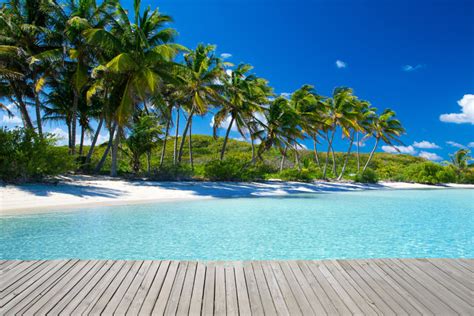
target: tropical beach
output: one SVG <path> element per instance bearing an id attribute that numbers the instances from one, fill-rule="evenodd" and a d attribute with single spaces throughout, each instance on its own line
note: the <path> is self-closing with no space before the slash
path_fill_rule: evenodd
<path id="1" fill-rule="evenodd" d="M 0 6 L 0 315 L 473 315 L 474 261 L 474 109 L 472 48 L 474 3 L 465 0 L 433 1 L 244 1 L 58 0 L 5 0 Z"/>

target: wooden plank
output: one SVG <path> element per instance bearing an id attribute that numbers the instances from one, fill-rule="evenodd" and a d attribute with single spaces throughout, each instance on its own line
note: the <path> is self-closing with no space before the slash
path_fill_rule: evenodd
<path id="1" fill-rule="evenodd" d="M 283 315 L 290 315 L 290 311 L 287 306 L 284 298 L 279 286 L 278 282 L 273 273 L 273 270 L 268 262 L 260 262 L 260 264 L 264 273 L 274 304 L 278 314 Z"/>
<path id="2" fill-rule="evenodd" d="M 243 268 L 242 262 L 236 262 L 234 265 L 235 278 L 236 284 L 238 304 L 239 315 L 251 315 L 251 311 L 249 298 L 249 294 L 247 288 L 247 284 Z"/>
<path id="3" fill-rule="evenodd" d="M 351 263 L 356 270 L 361 273 L 364 271 L 378 286 L 373 285 L 372 288 L 380 287 L 380 295 L 389 296 L 403 309 L 399 311 L 396 307 L 394 312 L 401 314 L 417 315 L 426 314 L 431 314 L 430 310 L 426 308 L 414 298 L 394 280 L 387 274 L 374 264 L 370 264 L 370 260 L 361 260 L 359 259 Z"/>
<path id="4" fill-rule="evenodd" d="M 264 315 L 264 309 L 260 295 L 255 275 L 253 267 L 251 262 L 243 262 L 242 266 L 246 282 L 246 285 L 249 298 L 249 302 L 251 310 L 251 314 L 260 316 Z M 271 300 L 267 303 L 270 304 L 272 308 L 274 308 Z M 271 299 L 269 292 L 268 293 L 267 300 Z"/>
<path id="5" fill-rule="evenodd" d="M 468 304 L 474 299 L 470 292 L 469 294 L 470 289 L 466 287 L 461 283 L 458 283 L 455 279 L 448 275 L 443 272 L 424 259 L 406 259 L 403 261 L 410 265 L 412 265 L 417 267 L 427 275 L 433 279 L 438 282 L 443 286 Z M 474 277 L 474 275 L 471 276 Z"/>
<path id="6" fill-rule="evenodd" d="M 197 262 L 189 262 L 188 265 L 184 281 L 183 288 L 180 295 L 178 304 L 177 315 L 186 315 L 190 313 L 190 307 L 193 291 L 195 279 L 197 266 Z"/>
<path id="7" fill-rule="evenodd" d="M 474 259 L 469 259 L 459 258 L 461 259 L 456 259 L 455 262 L 465 267 L 470 273 L 474 273 Z"/>
<path id="8" fill-rule="evenodd" d="M 166 260 L 168 261 L 162 261 L 158 269 L 150 282 L 142 304 L 139 310 L 141 314 L 150 314 L 156 306 L 161 290 L 165 281 L 168 277 L 168 271 L 171 267 L 173 269 L 171 272 L 174 281 L 174 274 L 176 270 L 178 262 L 173 262 Z M 132 311 L 127 312 L 132 314 Z M 159 302 L 162 304 L 162 301 Z M 164 303 L 166 304 L 166 300 Z M 163 308 L 164 311 L 164 305 Z"/>
<path id="9" fill-rule="evenodd" d="M 273 273 L 278 284 L 283 297 L 284 297 L 287 307 L 291 315 L 312 314 L 312 310 L 308 302 L 303 301 L 305 300 L 304 295 L 300 298 L 301 303 L 296 299 L 289 284 L 278 262 L 274 261 L 269 262 L 269 264 L 272 269 Z M 306 308 L 303 311 L 302 307 Z"/>
<path id="10" fill-rule="evenodd" d="M 42 278 L 38 279 L 38 281 L 35 286 L 23 292 L 8 303 L 5 307 L 9 314 L 23 314 L 26 309 L 38 299 L 40 298 L 43 292 L 47 292 L 48 288 L 53 285 L 66 273 L 77 263 L 77 260 L 65 260 L 60 263 L 54 267 L 46 274 Z"/>
<path id="11" fill-rule="evenodd" d="M 17 301 L 34 291 L 34 289 L 41 285 L 41 281 L 45 279 L 56 272 L 55 267 L 64 265 L 68 261 L 60 261 L 56 260 L 54 261 L 48 261 L 43 269 L 39 271 L 35 274 L 32 274 L 30 278 L 26 280 L 22 283 L 14 290 L 6 294 L 0 301 L 0 308 L 4 308 L 7 304 L 13 300 Z"/>
<path id="12" fill-rule="evenodd" d="M 128 314 L 135 315 L 139 314 L 140 310 L 141 309 L 150 289 L 152 284 L 155 280 L 155 277 L 160 266 L 166 265 L 166 270 L 169 265 L 169 261 L 153 261 L 150 266 L 144 277 L 142 282 L 139 287 L 129 306 L 129 307 L 126 311 Z M 126 309 L 123 306 L 122 311 Z"/>
<path id="13" fill-rule="evenodd" d="M 214 310 L 215 315 L 226 315 L 226 306 L 225 283 L 225 270 L 222 262 L 216 262 L 215 267 L 215 297 L 214 301 L 215 311 Z"/>
<path id="14" fill-rule="evenodd" d="M 82 275 L 80 281 L 68 294 L 68 295 L 61 299 L 53 308 L 49 310 L 49 313 L 53 315 L 57 315 L 64 312 L 65 315 L 71 314 L 71 313 L 75 308 L 89 292 L 106 272 L 111 268 L 114 262 L 112 261 L 100 261 L 86 274 Z"/>
<path id="15" fill-rule="evenodd" d="M 148 272 L 153 261 L 149 260 L 141 261 L 141 265 L 136 274 L 133 280 L 123 296 L 121 300 L 118 304 L 114 312 L 114 315 L 125 315 L 131 304 L 134 298 L 137 294 L 139 290 L 142 283 L 145 282 L 144 279 Z"/>
<path id="16" fill-rule="evenodd" d="M 280 264 L 286 275 L 291 273 L 301 289 L 302 293 L 300 295 L 304 295 L 311 307 L 315 314 L 320 315 L 327 315 L 326 311 L 323 305 L 313 291 L 310 285 L 299 268 L 295 262 L 287 261 L 289 262 L 281 262 Z M 337 313 L 336 309 L 333 307 L 333 314 Z M 298 296 L 295 292 L 295 296 Z"/>
<path id="17" fill-rule="evenodd" d="M 277 310 L 272 297 L 269 286 L 262 268 L 261 264 L 258 262 L 252 262 L 252 266 L 255 274 L 256 281 L 260 295 L 265 315 L 273 315 L 277 314 Z"/>
<path id="18" fill-rule="evenodd" d="M 72 313 L 75 314 L 86 314 L 90 312 L 103 293 L 105 292 L 115 277 L 121 270 L 126 261 L 114 261 L 112 266 L 105 273 L 92 288 L 79 304 L 76 307 Z"/>
<path id="19" fill-rule="evenodd" d="M 202 308 L 202 315 L 213 315 L 214 313 L 215 290 L 215 262 L 208 262 L 206 265 L 206 272 L 205 277 L 204 290 Z"/>
<path id="20" fill-rule="evenodd" d="M 335 260 L 334 264 L 340 266 L 354 282 L 360 288 L 359 292 L 363 291 L 366 297 L 370 300 L 369 303 L 375 305 L 380 312 L 385 315 L 394 315 L 398 314 L 391 308 L 396 308 L 398 313 L 405 314 L 405 311 L 390 297 L 386 297 L 387 302 L 381 297 L 381 293 L 376 291 L 371 287 L 375 287 L 378 291 L 381 288 L 375 283 L 369 283 L 367 279 L 363 279 L 357 271 L 353 267 L 350 263 L 353 260 Z"/>
<path id="21" fill-rule="evenodd" d="M 118 288 L 109 299 L 105 307 L 101 313 L 105 315 L 109 315 L 114 314 L 119 304 L 122 300 L 138 273 L 144 261 L 131 261 L 132 264 L 122 281 Z M 93 309 L 98 309 L 97 304 Z M 120 278 L 119 274 L 116 279 Z"/>
<path id="22" fill-rule="evenodd" d="M 176 261 L 172 261 L 169 265 L 169 267 L 161 287 L 161 291 L 156 291 L 157 297 L 156 302 L 152 311 L 152 314 L 156 314 L 160 315 L 164 313 L 168 300 L 170 296 L 173 284 L 176 277 L 177 272 L 181 262 Z M 160 280 L 162 278 L 161 273 L 161 266 L 156 277 L 160 276 Z M 144 309 L 147 310 L 149 309 Z"/>
<path id="23" fill-rule="evenodd" d="M 441 272 L 452 278 L 462 285 L 470 291 L 474 291 L 474 281 L 471 274 L 466 274 L 456 268 L 455 266 L 451 265 L 451 260 L 443 261 L 440 259 L 433 259 L 429 258 L 431 259 L 426 259 L 430 264 Z"/>
<path id="24" fill-rule="evenodd" d="M 49 261 L 37 261 L 32 264 L 30 262 L 26 262 L 25 265 L 17 265 L 18 268 L 3 277 L 0 284 L 0 299 L 4 298 L 8 294 L 19 287 L 27 280 L 31 279 L 34 275 L 38 273 L 42 270 L 48 267 L 51 262 Z"/>
<path id="25" fill-rule="evenodd" d="M 167 301 L 166 307 L 164 311 L 165 315 L 176 315 L 180 298 L 182 292 L 185 279 L 187 271 L 188 262 L 182 260 L 179 264 L 178 270 L 171 289 L 169 297 Z M 161 314 L 159 308 L 157 314 Z"/>
<path id="26" fill-rule="evenodd" d="M 389 275 L 402 287 L 411 294 L 411 296 L 415 298 L 430 310 L 430 314 L 445 314 L 450 315 L 456 312 L 443 303 L 435 296 L 412 277 L 398 267 L 392 264 L 388 261 L 380 259 L 371 260 L 380 267 L 383 271 Z"/>
<path id="27" fill-rule="evenodd" d="M 44 263 L 41 261 L 26 261 L 17 260 L 13 261 L 9 261 L 10 263 L 11 264 L 6 264 L 0 271 L 2 277 L 0 283 L 0 289 L 3 289 L 7 283 L 7 281 L 11 278 L 15 278 L 15 276 L 19 274 L 28 270 L 28 268 L 34 265 Z"/>
<path id="28" fill-rule="evenodd" d="M 327 280 L 323 277 L 321 278 L 322 274 L 321 272 L 317 273 L 318 278 L 312 272 L 308 266 L 304 261 L 299 261 L 294 263 L 295 267 L 294 269 L 299 268 L 315 294 L 321 302 L 324 308 L 329 315 L 341 314 L 346 315 L 351 313 L 337 293 L 336 293 Z"/>
<path id="29" fill-rule="evenodd" d="M 439 259 L 442 260 L 444 262 L 448 262 L 449 260 L 449 264 L 456 269 L 461 273 L 465 275 L 469 275 L 473 273 L 468 269 L 462 264 L 461 264 L 459 260 L 447 259 Z"/>
<path id="30" fill-rule="evenodd" d="M 234 267 L 230 264 L 225 267 L 225 277 L 226 299 L 226 307 L 227 315 L 238 315 L 239 311 L 238 308 L 237 295 L 237 291 L 235 278 Z"/>
<path id="31" fill-rule="evenodd" d="M 199 262 L 197 264 L 192 291 L 191 302 L 190 301 L 189 314 L 192 315 L 199 315 L 201 314 L 203 302 L 206 272 L 206 267 L 203 263 Z"/>
<path id="32" fill-rule="evenodd" d="M 77 276 L 81 275 L 81 271 L 89 272 L 89 269 L 85 269 L 90 262 L 88 261 L 79 261 L 61 280 L 52 287 L 45 293 L 33 304 L 28 308 L 27 313 L 30 314 L 35 314 L 40 309 L 47 303 L 53 306 L 57 300 L 66 294 L 68 289 L 73 285 L 78 282 Z M 51 304 L 48 302 L 52 300 Z M 63 290 L 67 286 L 67 288 Z"/>
<path id="33" fill-rule="evenodd" d="M 399 265 L 400 268 L 408 273 L 416 275 L 417 280 L 421 281 L 425 287 L 430 289 L 436 296 L 452 309 L 458 313 L 465 314 L 467 315 L 472 312 L 471 306 L 434 279 L 432 278 L 416 266 L 407 264 L 406 261 L 396 259 L 391 261 Z"/>
<path id="34" fill-rule="evenodd" d="M 73 298 L 83 287 L 87 283 L 83 281 L 90 279 L 93 275 L 95 271 L 99 269 L 98 265 L 99 267 L 105 262 L 92 260 L 87 262 L 86 266 L 69 281 L 63 287 L 57 291 L 55 295 L 48 300 L 41 308 L 36 311 L 36 314 L 42 315 L 46 314 L 54 308 L 58 308 L 56 314 L 60 314 L 59 313 L 65 305 L 60 304 L 64 301 L 67 302 L 68 300 Z"/>

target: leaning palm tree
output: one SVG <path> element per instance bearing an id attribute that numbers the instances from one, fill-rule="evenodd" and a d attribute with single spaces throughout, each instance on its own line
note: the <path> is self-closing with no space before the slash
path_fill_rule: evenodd
<path id="1" fill-rule="evenodd" d="M 470 154 L 470 150 L 463 148 L 455 152 L 454 154 L 450 155 L 450 164 L 456 168 L 456 169 L 461 171 L 467 168 L 468 166 L 468 162 L 473 158 L 468 155 Z"/>
<path id="2" fill-rule="evenodd" d="M 214 124 L 213 129 L 215 138 L 219 127 L 230 118 L 224 139 L 220 155 L 220 160 L 223 160 L 229 135 L 234 122 L 239 133 L 240 133 L 245 139 L 251 127 L 251 122 L 255 122 L 254 113 L 261 113 L 261 104 L 267 102 L 270 91 L 265 80 L 260 79 L 253 75 L 246 74 L 252 69 L 252 65 L 242 64 L 228 74 L 223 77 L 224 87 L 224 93 L 225 101 L 219 110 L 214 116 Z"/>
<path id="3" fill-rule="evenodd" d="M 371 129 L 368 137 L 375 137 L 375 142 L 374 146 L 362 171 L 365 172 L 371 160 L 378 145 L 381 140 L 387 145 L 394 146 L 394 143 L 402 144 L 399 138 L 405 131 L 405 130 L 399 120 L 395 118 L 396 114 L 393 110 L 389 109 L 385 109 L 381 115 L 373 118 L 373 121 L 371 125 Z"/>
<path id="4" fill-rule="evenodd" d="M 330 153 L 332 154 L 333 168 L 332 166 L 333 175 L 336 176 L 336 169 L 337 171 L 336 160 L 333 145 L 334 138 L 338 127 L 342 128 L 343 136 L 349 137 L 349 129 L 356 121 L 356 113 L 353 108 L 354 100 L 356 99 L 351 88 L 341 87 L 335 89 L 333 92 L 332 98 L 327 99 L 326 104 L 324 116 L 325 116 L 324 122 L 325 124 L 324 129 L 328 145 L 323 173 L 323 178 L 326 178 L 329 155 Z"/>
<path id="5" fill-rule="evenodd" d="M 356 148 L 357 172 L 360 172 L 360 154 L 361 140 L 360 136 L 362 133 L 362 140 L 365 140 L 366 135 L 370 133 L 372 124 L 376 114 L 377 109 L 375 107 L 371 107 L 370 103 L 367 101 L 361 101 L 358 105 L 358 130 L 356 130 Z"/>
<path id="6" fill-rule="evenodd" d="M 172 60 L 180 50 L 186 50 L 183 46 L 172 43 L 176 33 L 174 29 L 168 28 L 167 24 L 171 21 L 171 17 L 161 14 L 157 9 L 153 11 L 147 9 L 141 14 L 140 9 L 140 0 L 134 0 L 134 7 L 135 23 L 131 22 L 125 9 L 117 5 L 116 18 L 110 28 L 91 28 L 83 32 L 89 44 L 103 50 L 110 56 L 100 67 L 102 71 L 115 78 L 114 85 L 111 89 L 110 96 L 116 96 L 114 118 L 117 123 L 118 128 L 112 148 L 112 159 L 111 176 L 117 176 L 117 153 L 123 127 L 128 123 L 139 103 L 145 101 L 149 96 L 159 93 L 160 86 L 170 75 L 175 67 Z"/>
<path id="7" fill-rule="evenodd" d="M 184 58 L 185 68 L 178 76 L 184 84 L 182 88 L 184 97 L 184 102 L 183 107 L 188 113 L 187 121 L 183 132 L 177 160 L 177 164 L 181 162 L 183 153 L 184 145 L 187 133 L 191 128 L 194 115 L 202 115 L 206 114 L 210 105 L 224 102 L 220 94 L 223 92 L 223 86 L 220 80 L 223 70 L 223 63 L 215 54 L 215 47 L 211 45 L 207 45 L 199 44 L 195 50 L 185 54 Z M 192 165 L 192 148 L 191 131 L 190 134 L 189 147 L 190 161 Z"/>

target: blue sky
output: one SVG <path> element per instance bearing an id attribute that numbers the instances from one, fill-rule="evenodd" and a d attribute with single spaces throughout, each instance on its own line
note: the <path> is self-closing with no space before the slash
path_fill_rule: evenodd
<path id="1" fill-rule="evenodd" d="M 257 75 L 268 79 L 277 93 L 290 93 L 305 83 L 314 85 L 318 93 L 329 96 L 335 86 L 350 86 L 361 99 L 366 99 L 381 110 L 386 107 L 394 108 L 408 132 L 402 139 L 405 145 L 401 150 L 414 155 L 422 155 L 432 159 L 444 159 L 459 146 L 474 146 L 474 2 L 454 0 L 436 1 L 365 1 L 345 0 L 281 1 L 259 0 L 248 1 L 210 0 L 169 0 L 157 1 L 143 0 L 142 5 L 159 6 L 161 11 L 171 15 L 175 21 L 174 26 L 179 32 L 178 42 L 192 48 L 199 42 L 217 45 L 219 54 L 223 53 L 232 55 L 228 60 L 236 64 L 243 62 L 252 64 Z M 212 133 L 209 125 L 212 114 L 195 122 L 192 129 L 196 133 Z M 338 139 L 335 149 L 344 150 L 347 145 Z M 131 0 L 125 0 L 125 5 L 131 9 Z M 369 151 L 370 143 L 361 150 Z M 47 126 L 52 130 L 63 126 Z M 240 137 L 234 131 L 232 137 Z M 309 148 L 311 142 L 305 142 Z"/>

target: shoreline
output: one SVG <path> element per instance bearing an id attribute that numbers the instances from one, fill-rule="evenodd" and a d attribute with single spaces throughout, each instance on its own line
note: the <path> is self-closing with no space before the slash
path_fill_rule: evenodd
<path id="1" fill-rule="evenodd" d="M 107 206 L 167 202 L 201 200 L 217 198 L 248 197 L 261 197 L 282 196 L 294 194 L 344 192 L 369 190 L 400 189 L 442 189 L 459 188 L 474 189 L 474 185 L 451 184 L 439 185 L 429 185 L 413 183 L 393 182 L 380 182 L 376 184 L 365 184 L 346 182 L 335 182 L 317 181 L 309 183 L 274 180 L 262 182 L 202 182 L 194 181 L 184 182 L 130 181 L 105 177 L 79 176 L 62 177 L 57 184 L 42 184 L 4 185 L 0 186 L 0 217 L 50 212 Z"/>

